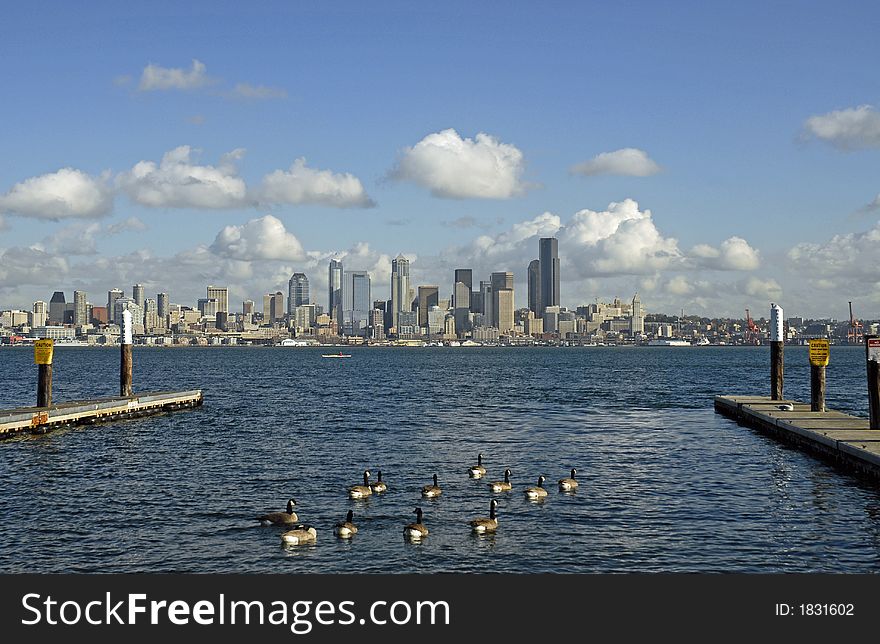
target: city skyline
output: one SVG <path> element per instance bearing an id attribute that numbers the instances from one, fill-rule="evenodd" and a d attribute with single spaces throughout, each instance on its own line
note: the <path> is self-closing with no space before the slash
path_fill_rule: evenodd
<path id="1" fill-rule="evenodd" d="M 206 283 L 226 284 L 234 301 L 282 290 L 293 272 L 309 274 L 312 294 L 329 289 L 326 263 L 331 257 L 375 275 L 372 289 L 388 289 L 389 264 L 401 253 L 410 263 L 412 284 L 446 284 L 449 270 L 468 265 L 479 275 L 513 268 L 515 301 L 528 302 L 527 272 L 536 239 L 556 236 L 563 271 L 562 306 L 638 292 L 651 309 L 731 315 L 774 299 L 806 315 L 844 317 L 850 299 L 861 317 L 880 317 L 880 290 L 873 275 L 880 208 L 874 165 L 880 144 L 878 102 L 866 61 L 879 53 L 864 3 L 844 2 L 816 22 L 811 13 L 747 2 L 724 8 L 696 4 L 666 12 L 648 2 L 624 7 L 564 6 L 552 11 L 451 3 L 424 16 L 396 5 L 376 9 L 342 2 L 336 12 L 268 4 L 274 20 L 219 2 L 208 11 L 177 7 L 175 24 L 131 7 L 111 17 L 92 6 L 80 11 L 63 5 L 33 21 L 26 7 L 11 7 L 3 19 L 12 34 L 0 64 L 10 95 L 30 98 L 0 105 L 7 129 L 0 171 L 0 308 L 25 308 L 57 287 L 95 293 L 142 280 L 150 292 L 172 287 L 182 301 L 196 301 Z M 243 26 L 235 57 L 223 45 L 230 24 Z M 266 66 L 264 61 L 292 58 L 299 64 Z M 586 23 L 595 31 L 589 44 L 579 35 Z M 411 78 L 433 78 L 410 92 Z M 320 36 L 328 29 L 341 36 L 332 42 Z M 616 41 L 620 32 L 630 35 L 625 49 Z M 199 32 L 197 43 L 176 36 Z M 375 42 L 376 29 L 390 37 Z M 486 23 L 500 28 L 489 37 Z"/>

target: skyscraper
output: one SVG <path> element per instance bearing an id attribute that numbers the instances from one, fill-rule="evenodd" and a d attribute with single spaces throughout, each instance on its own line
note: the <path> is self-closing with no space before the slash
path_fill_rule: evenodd
<path id="1" fill-rule="evenodd" d="M 145 299 L 145 293 L 144 286 L 140 284 L 134 284 L 132 292 L 132 298 L 137 305 L 143 310 Z M 138 319 L 133 319 L 133 323 L 138 323 Z"/>
<path id="2" fill-rule="evenodd" d="M 471 291 L 473 286 L 472 275 L 472 269 L 455 269 L 454 274 L 454 283 L 462 282 L 468 287 Z"/>
<path id="3" fill-rule="evenodd" d="M 401 254 L 399 254 L 392 262 L 391 290 L 392 310 L 392 326 L 396 328 L 398 324 L 399 311 L 411 311 L 410 282 L 410 261 Z"/>
<path id="4" fill-rule="evenodd" d="M 512 304 L 513 279 L 513 273 L 508 271 L 502 272 L 495 272 L 490 275 L 492 294 L 491 293 L 492 305 L 491 325 L 497 327 L 501 332 L 501 316 L 502 314 L 500 300 L 502 291 L 512 291 L 509 300 Z M 512 308 L 511 310 L 511 329 L 512 327 Z M 505 297 L 505 303 L 508 298 Z"/>
<path id="5" fill-rule="evenodd" d="M 271 297 L 271 301 L 270 314 L 273 321 L 278 321 L 284 319 L 284 294 L 280 291 L 276 291 Z"/>
<path id="6" fill-rule="evenodd" d="M 528 266 L 527 275 L 528 303 L 528 308 L 537 316 L 541 316 L 541 284 L 540 261 L 536 259 L 531 261 Z"/>
<path id="7" fill-rule="evenodd" d="M 228 313 L 229 310 L 228 305 L 228 287 L 223 287 L 211 286 L 207 286 L 206 299 L 217 299 L 217 312 Z"/>
<path id="8" fill-rule="evenodd" d="M 342 321 L 343 299 L 343 276 L 344 272 L 342 262 L 331 258 L 329 265 L 329 282 L 328 313 L 332 320 L 336 321 L 339 326 Z"/>
<path id="9" fill-rule="evenodd" d="M 33 303 L 33 315 L 31 323 L 31 326 L 46 326 L 48 317 L 48 304 L 44 301 L 37 301 Z"/>
<path id="10" fill-rule="evenodd" d="M 309 281 L 304 273 L 294 273 L 289 281 L 288 298 L 288 313 L 292 315 L 296 307 L 303 306 L 310 304 Z"/>
<path id="11" fill-rule="evenodd" d="M 165 325 L 161 325 L 158 313 L 158 306 L 156 300 L 150 298 L 145 300 L 144 317 L 144 324 L 145 328 L 148 332 Z"/>
<path id="12" fill-rule="evenodd" d="M 633 337 L 644 334 L 644 314 L 641 307 L 641 302 L 638 293 L 636 293 L 632 301 L 632 307 L 630 325 L 630 333 Z"/>
<path id="13" fill-rule="evenodd" d="M 540 278 L 540 315 L 543 311 L 547 306 L 560 306 L 560 266 L 558 254 L 558 238 L 550 238 L 540 238 L 539 243 Z"/>
<path id="14" fill-rule="evenodd" d="M 493 293 L 496 303 L 496 326 L 500 333 L 509 333 L 514 327 L 514 313 L 515 309 L 514 302 L 514 292 L 512 288 L 503 288 Z"/>
<path id="15" fill-rule="evenodd" d="M 344 271 L 343 331 L 345 335 L 360 336 L 365 335 L 370 321 L 371 303 L 371 282 L 369 273 L 365 271 Z"/>
<path id="16" fill-rule="evenodd" d="M 457 281 L 454 286 L 453 294 L 455 327 L 459 335 L 463 335 L 469 329 L 470 303 L 472 294 L 471 289 L 465 282 Z"/>
<path id="17" fill-rule="evenodd" d="M 432 306 L 438 306 L 439 302 L 439 286 L 418 286 L 418 299 L 419 303 L 418 316 L 418 324 L 420 327 L 427 326 L 428 320 L 428 312 Z"/>
<path id="18" fill-rule="evenodd" d="M 59 325 L 64 323 L 64 316 L 66 305 L 66 300 L 63 292 L 55 291 L 50 299 L 49 308 L 49 313 L 48 320 L 49 324 L 54 324 Z"/>
<path id="19" fill-rule="evenodd" d="M 167 319 L 169 312 L 169 306 L 170 302 L 168 293 L 157 293 L 157 309 L 159 320 L 159 324 L 161 327 L 165 327 L 167 323 Z"/>
<path id="20" fill-rule="evenodd" d="M 87 297 L 85 291 L 78 290 L 74 292 L 74 318 L 73 323 L 78 326 L 89 324 L 89 315 L 87 303 Z"/>
<path id="21" fill-rule="evenodd" d="M 113 319 L 114 305 L 116 300 L 124 296 L 124 292 L 120 289 L 115 288 L 108 291 L 107 300 L 107 312 L 108 318 L 112 323 Z"/>
<path id="22" fill-rule="evenodd" d="M 491 281 L 480 281 L 480 295 L 481 307 L 480 312 L 482 313 L 485 326 L 494 326 L 493 320 L 494 318 L 493 311 L 493 304 L 494 306 Z"/>

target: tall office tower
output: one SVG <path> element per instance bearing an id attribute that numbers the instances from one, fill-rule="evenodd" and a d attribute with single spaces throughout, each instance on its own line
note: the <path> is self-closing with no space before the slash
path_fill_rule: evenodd
<path id="1" fill-rule="evenodd" d="M 471 292 L 471 288 L 464 282 L 457 281 L 454 286 L 453 297 L 454 306 L 453 313 L 455 321 L 455 327 L 459 335 L 463 335 L 469 328 Z"/>
<path id="2" fill-rule="evenodd" d="M 528 308 L 537 316 L 542 315 L 541 294 L 541 280 L 540 261 L 536 259 L 531 261 L 528 267 Z"/>
<path id="3" fill-rule="evenodd" d="M 48 320 L 49 324 L 64 324 L 64 315 L 66 306 L 66 302 L 64 293 L 55 291 L 50 299 L 49 308 L 49 313 Z"/>
<path id="4" fill-rule="evenodd" d="M 381 340 L 385 339 L 384 326 L 384 305 L 382 309 L 376 308 L 373 309 L 370 314 L 370 337 L 375 340 Z"/>
<path id="5" fill-rule="evenodd" d="M 160 318 L 158 312 L 157 300 L 150 298 L 145 300 L 144 317 L 144 324 L 145 328 L 148 332 L 155 329 L 165 325 L 160 325 Z"/>
<path id="6" fill-rule="evenodd" d="M 113 321 L 113 314 L 115 307 L 115 301 L 120 298 L 124 296 L 124 292 L 120 289 L 115 288 L 108 291 L 107 300 L 107 311 L 108 317 L 111 322 Z"/>
<path id="7" fill-rule="evenodd" d="M 202 316 L 216 316 L 219 311 L 219 301 L 215 298 L 202 298 L 197 301 L 197 308 Z"/>
<path id="8" fill-rule="evenodd" d="M 160 326 L 165 327 L 167 323 L 167 318 L 170 311 L 169 310 L 170 301 L 168 293 L 157 293 L 157 312 L 160 322 Z"/>
<path id="9" fill-rule="evenodd" d="M 242 314 L 247 318 L 251 319 L 255 311 L 255 302 L 251 300 L 246 300 L 242 302 Z"/>
<path id="10" fill-rule="evenodd" d="M 263 324 L 270 324 L 274 322 L 274 320 L 272 317 L 272 306 L 273 294 L 269 293 L 263 296 Z"/>
<path id="11" fill-rule="evenodd" d="M 123 311 L 127 310 L 131 312 L 133 326 L 143 328 L 143 322 L 144 318 L 143 309 L 137 304 L 133 298 L 127 298 L 123 297 L 114 300 L 113 322 L 121 327 L 123 320 Z"/>
<path id="12" fill-rule="evenodd" d="M 485 326 L 493 326 L 493 298 L 491 281 L 480 281 L 480 291 L 481 309 Z"/>
<path id="13" fill-rule="evenodd" d="M 344 271 L 343 304 L 343 331 L 345 335 L 358 336 L 365 335 L 369 322 L 369 316 L 371 309 L 371 283 L 369 273 L 365 271 Z"/>
<path id="14" fill-rule="evenodd" d="M 132 298 L 139 307 L 143 310 L 145 298 L 145 290 L 143 285 L 139 284 L 134 284 L 132 291 Z M 137 319 L 133 319 L 133 323 L 137 323 Z"/>
<path id="15" fill-rule="evenodd" d="M 431 285 L 429 286 L 418 286 L 418 300 L 419 304 L 418 313 L 418 325 L 421 327 L 427 325 L 428 313 L 431 307 L 439 305 L 439 287 Z"/>
<path id="16" fill-rule="evenodd" d="M 540 238 L 539 243 L 540 276 L 541 284 L 541 301 L 541 314 L 546 306 L 560 306 L 560 264 L 558 254 L 558 238 Z"/>
<path id="17" fill-rule="evenodd" d="M 412 299 L 410 283 L 410 262 L 400 253 L 392 262 L 391 289 L 392 311 L 392 326 L 396 328 L 398 324 L 399 311 L 410 311 Z"/>
<path id="18" fill-rule="evenodd" d="M 272 296 L 270 312 L 273 321 L 278 321 L 283 319 L 285 314 L 284 303 L 284 294 L 280 291 L 276 291 Z"/>
<path id="19" fill-rule="evenodd" d="M 499 294 L 501 290 L 513 290 L 513 273 L 508 271 L 502 272 L 495 272 L 490 275 L 492 291 L 492 308 L 491 325 L 500 329 L 500 316 Z"/>
<path id="20" fill-rule="evenodd" d="M 454 283 L 460 282 L 465 284 L 471 291 L 473 287 L 472 276 L 472 269 L 455 269 L 454 274 Z"/>
<path id="21" fill-rule="evenodd" d="M 310 304 L 309 281 L 304 273 L 294 273 L 290 279 L 288 285 L 288 313 L 292 315 L 296 307 L 303 306 Z"/>
<path id="22" fill-rule="evenodd" d="M 74 318 L 73 323 L 77 326 L 89 324 L 89 315 L 86 292 L 77 290 L 78 291 L 74 291 Z"/>
<path id="23" fill-rule="evenodd" d="M 453 294 L 453 309 L 466 308 L 470 311 L 473 298 L 473 273 L 472 269 L 457 269 L 454 271 Z M 456 298 L 456 285 L 459 283 L 465 284 L 468 290 L 467 302 L 464 301 L 463 297 Z"/>
<path id="24" fill-rule="evenodd" d="M 37 301 L 33 303 L 33 317 L 31 322 L 31 326 L 46 326 L 47 323 L 49 306 L 45 301 Z"/>
<path id="25" fill-rule="evenodd" d="M 217 299 L 217 312 L 223 312 L 228 314 L 229 310 L 228 305 L 228 287 L 207 286 L 206 299 Z"/>
<path id="26" fill-rule="evenodd" d="M 496 308 L 497 327 L 500 333 L 509 333 L 514 327 L 514 313 L 515 309 L 514 302 L 514 292 L 512 288 L 503 288 L 493 292 L 496 304 Z"/>
<path id="27" fill-rule="evenodd" d="M 342 319 L 343 287 L 343 265 L 341 261 L 331 259 L 329 264 L 328 297 L 328 313 L 333 320 L 340 324 Z"/>
<path id="28" fill-rule="evenodd" d="M 636 293 L 632 301 L 632 309 L 630 323 L 630 332 L 633 337 L 644 334 L 644 315 L 641 306 L 641 302 L 638 293 Z"/>

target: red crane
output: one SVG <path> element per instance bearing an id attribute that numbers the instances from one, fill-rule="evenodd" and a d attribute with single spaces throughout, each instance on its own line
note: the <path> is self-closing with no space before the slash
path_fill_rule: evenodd
<path id="1" fill-rule="evenodd" d="M 852 306 L 852 302 L 849 300 L 850 324 L 847 336 L 847 340 L 848 344 L 861 344 L 863 340 L 863 327 L 862 323 L 854 318 Z"/>
<path id="2" fill-rule="evenodd" d="M 746 318 L 747 328 L 745 333 L 744 344 L 760 345 L 760 334 L 757 326 L 750 316 L 750 310 L 746 307 Z"/>

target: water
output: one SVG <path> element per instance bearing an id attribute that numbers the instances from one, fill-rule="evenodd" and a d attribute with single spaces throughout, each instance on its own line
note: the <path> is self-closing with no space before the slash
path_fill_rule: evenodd
<path id="1" fill-rule="evenodd" d="M 350 360 L 321 360 L 320 350 L 255 348 L 136 349 L 135 390 L 203 388 L 207 399 L 203 409 L 0 441 L 0 572 L 631 572 L 635 571 L 880 572 L 880 487 L 733 423 L 712 411 L 715 393 L 765 394 L 769 389 L 768 348 L 619 348 L 569 349 L 352 349 Z M 55 401 L 113 395 L 118 384 L 117 350 L 62 348 L 55 351 Z M 864 416 L 866 404 L 863 348 L 833 347 L 828 374 L 828 406 Z M 33 403 L 36 375 L 29 349 L 0 349 L 0 409 Z M 282 548 L 279 528 L 260 527 L 252 518 L 267 511 L 281 511 L 290 495 L 297 499 L 300 518 L 319 529 L 316 547 Z M 475 537 L 466 522 L 489 513 L 488 481 L 500 479 L 505 466 L 513 471 L 514 492 L 498 496 L 500 528 L 496 536 Z M 787 347 L 786 395 L 808 400 L 809 383 L 806 348 Z M 366 468 L 382 470 L 390 492 L 364 501 L 350 501 L 345 493 Z M 432 534 L 419 545 L 405 543 L 401 531 L 419 504 Z M 331 528 L 352 507 L 360 531 L 350 544 L 334 539 Z M 520 491 L 546 474 L 551 494 L 543 504 L 528 503 Z M 560 494 L 554 483 L 577 466 L 582 486 L 575 495 Z M 436 500 L 420 500 L 419 490 L 437 471 L 444 493 Z M 483 481 L 470 480 L 465 473 L 482 450 L 489 473 Z"/>

